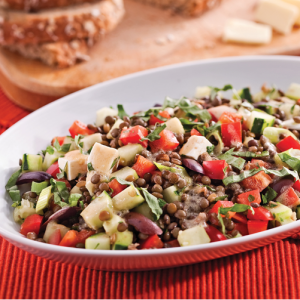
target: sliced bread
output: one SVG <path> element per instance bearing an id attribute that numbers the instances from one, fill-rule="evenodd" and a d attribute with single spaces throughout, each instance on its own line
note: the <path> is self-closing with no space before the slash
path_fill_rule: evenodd
<path id="1" fill-rule="evenodd" d="M 45 10 L 35 13 L 30 13 L 6 10 L 4 9 L 0 10 L 0 44 L 4 45 L 25 44 L 37 44 L 62 41 L 66 42 L 75 39 L 95 38 L 108 32 L 116 27 L 123 17 L 125 12 L 123 4 L 123 0 L 102 0 L 89 4 L 84 4 L 68 7 Z"/>

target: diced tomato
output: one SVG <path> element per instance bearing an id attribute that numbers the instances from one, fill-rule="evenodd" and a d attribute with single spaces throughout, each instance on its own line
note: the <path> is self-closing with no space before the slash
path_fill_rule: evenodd
<path id="1" fill-rule="evenodd" d="M 180 245 L 177 239 L 175 239 L 166 243 L 168 244 L 168 245 L 172 247 L 180 247 Z"/>
<path id="2" fill-rule="evenodd" d="M 268 221 L 254 220 L 249 220 L 247 224 L 249 234 L 252 234 L 260 232 L 267 230 L 268 225 Z"/>
<path id="3" fill-rule="evenodd" d="M 137 173 L 139 177 L 143 178 L 146 173 L 150 173 L 156 170 L 156 166 L 149 160 L 140 155 L 139 155 L 136 162 L 132 167 Z"/>
<path id="4" fill-rule="evenodd" d="M 60 229 L 56 229 L 51 235 L 49 238 L 48 242 L 49 244 L 58 245 L 60 244 L 62 237 L 61 239 L 61 234 Z"/>
<path id="5" fill-rule="evenodd" d="M 264 161 L 258 159 L 254 159 L 254 157 L 251 161 L 251 163 L 250 170 L 255 168 L 258 169 L 258 164 L 259 166 L 260 167 L 270 168 L 271 166 L 272 165 Z"/>
<path id="6" fill-rule="evenodd" d="M 40 229 L 41 225 L 44 217 L 37 214 L 34 214 L 27 217 L 24 222 L 21 226 L 20 233 L 25 236 L 26 236 L 28 232 L 35 232 L 38 236 Z"/>
<path id="7" fill-rule="evenodd" d="M 95 133 L 95 131 L 89 129 L 86 124 L 85 124 L 80 121 L 76 120 L 71 126 L 69 129 L 70 135 L 71 133 L 72 138 L 75 138 L 75 136 L 80 134 L 81 135 L 90 135 Z"/>
<path id="8" fill-rule="evenodd" d="M 244 236 L 249 234 L 248 232 L 248 228 L 247 224 L 241 223 L 235 223 L 234 228 L 236 230 L 240 232 L 240 234 Z"/>
<path id="9" fill-rule="evenodd" d="M 216 122 L 220 119 L 221 115 L 225 112 L 235 112 L 236 114 L 236 110 L 232 107 L 224 105 L 220 105 L 220 106 L 213 107 L 208 109 L 208 111 L 211 115 L 212 116 L 212 120 Z"/>
<path id="10" fill-rule="evenodd" d="M 154 124 L 159 123 L 161 124 L 165 122 L 165 121 L 162 120 L 153 115 L 151 115 L 149 121 L 149 125 L 156 125 Z"/>
<path id="11" fill-rule="evenodd" d="M 69 230 L 65 235 L 61 241 L 59 245 L 61 246 L 70 247 L 75 247 L 78 242 L 78 232 L 74 230 Z"/>
<path id="12" fill-rule="evenodd" d="M 159 114 L 160 116 L 167 119 L 171 118 L 170 113 L 169 115 L 168 111 L 164 110 L 166 111 L 160 111 Z"/>
<path id="13" fill-rule="evenodd" d="M 134 144 L 138 143 L 142 145 L 142 146 L 146 148 L 148 144 L 148 142 L 147 140 L 143 141 L 140 141 L 140 140 L 148 135 L 148 130 L 142 126 L 138 125 L 135 126 L 130 128 L 123 128 L 120 137 L 120 139 L 124 146 L 125 145 L 130 144 Z"/>
<path id="14" fill-rule="evenodd" d="M 291 208 L 295 208 L 296 206 L 300 205 L 300 200 L 298 196 L 295 192 L 293 188 L 291 187 L 286 190 L 280 195 L 277 197 L 276 201 L 279 202 L 284 205 Z"/>
<path id="15" fill-rule="evenodd" d="M 300 192 L 300 180 L 297 180 L 294 184 L 293 186 L 294 190 L 298 190 L 296 191 Z"/>
<path id="16" fill-rule="evenodd" d="M 119 183 L 116 179 L 114 179 L 108 183 L 109 187 L 113 190 L 113 192 L 111 196 L 112 197 L 116 196 L 118 194 L 123 191 L 123 190 L 127 188 L 127 185 L 123 185 Z"/>
<path id="17" fill-rule="evenodd" d="M 272 181 L 271 177 L 264 172 L 265 171 L 260 171 L 260 172 L 250 177 L 246 178 L 242 181 L 242 185 L 247 189 L 253 189 L 251 190 L 257 189 L 261 192 L 262 191 L 268 186 L 269 186 Z"/>
<path id="18" fill-rule="evenodd" d="M 219 122 L 221 122 L 223 124 L 229 123 L 240 122 L 242 121 L 242 116 L 236 113 L 230 112 L 223 112 L 219 120 Z"/>
<path id="19" fill-rule="evenodd" d="M 247 121 L 244 117 L 242 124 L 242 130 L 247 130 L 245 131 L 249 130 L 247 122 Z"/>
<path id="20" fill-rule="evenodd" d="M 236 213 L 232 218 L 233 220 L 244 224 L 247 224 L 248 221 L 245 215 L 241 213 Z"/>
<path id="21" fill-rule="evenodd" d="M 209 212 L 210 213 L 214 213 L 218 214 L 218 210 L 221 206 L 225 208 L 231 207 L 235 204 L 231 201 L 217 201 Z"/>
<path id="22" fill-rule="evenodd" d="M 206 232 L 208 235 L 211 241 L 211 242 L 215 242 L 225 240 L 227 240 L 227 238 L 217 229 L 213 226 L 209 225 L 205 227 Z"/>
<path id="23" fill-rule="evenodd" d="M 235 122 L 233 123 L 222 124 L 221 126 L 222 140 L 224 143 L 225 147 L 231 147 L 232 145 L 236 146 L 238 144 L 242 143 L 242 126 L 240 122 Z"/>
<path id="24" fill-rule="evenodd" d="M 262 206 L 260 206 L 256 208 L 253 208 L 254 212 L 254 215 L 251 210 L 248 210 L 247 217 L 248 219 L 253 220 L 262 220 L 266 221 L 270 220 L 274 220 L 274 218 L 269 210 L 268 210 Z"/>
<path id="25" fill-rule="evenodd" d="M 277 144 L 276 146 L 281 152 L 286 151 L 290 149 L 300 149 L 300 142 L 296 140 L 291 136 L 289 136 L 285 138 L 278 143 Z"/>
<path id="26" fill-rule="evenodd" d="M 260 191 L 256 189 L 245 193 L 239 194 L 237 198 L 237 202 L 240 204 L 250 205 L 252 203 L 261 203 L 261 200 Z M 252 198 L 251 196 L 255 197 L 254 198 L 254 200 L 252 201 L 249 200 L 249 197 Z"/>
<path id="27" fill-rule="evenodd" d="M 140 244 L 139 249 L 143 249 L 158 248 L 163 248 L 163 243 L 160 238 L 156 235 L 152 235 L 148 237 L 144 242 Z"/>
<path id="28" fill-rule="evenodd" d="M 64 141 L 66 137 L 67 136 L 60 137 L 56 136 L 58 137 L 54 137 L 52 140 L 51 144 L 54 145 L 55 140 L 57 139 L 60 145 L 63 145 Z"/>
<path id="29" fill-rule="evenodd" d="M 60 171 L 58 164 L 58 161 L 54 163 L 47 169 L 46 173 L 50 174 L 54 179 L 57 179 L 56 175 L 61 172 Z"/>
<path id="30" fill-rule="evenodd" d="M 195 135 L 198 136 L 202 136 L 202 135 L 199 131 L 194 128 L 191 130 L 191 136 Z"/>
<path id="31" fill-rule="evenodd" d="M 56 179 L 56 181 L 64 182 L 65 183 L 67 188 L 71 188 L 71 185 L 68 180 L 64 179 Z"/>
<path id="32" fill-rule="evenodd" d="M 170 151 L 174 150 L 178 147 L 179 143 L 173 132 L 165 129 L 159 134 L 161 138 L 152 142 L 150 142 L 150 146 L 153 153 L 158 151 L 159 150 Z"/>
<path id="33" fill-rule="evenodd" d="M 84 230 L 86 229 L 82 230 L 78 233 L 77 238 L 77 243 L 80 243 L 85 244 L 85 240 L 89 237 L 95 234 L 97 232 L 94 230 Z"/>
<path id="34" fill-rule="evenodd" d="M 212 179 L 216 179 L 221 180 L 225 178 L 227 174 L 227 171 L 228 165 L 225 160 L 214 160 L 212 161 L 204 161 L 203 163 L 203 167 L 205 175 Z"/>

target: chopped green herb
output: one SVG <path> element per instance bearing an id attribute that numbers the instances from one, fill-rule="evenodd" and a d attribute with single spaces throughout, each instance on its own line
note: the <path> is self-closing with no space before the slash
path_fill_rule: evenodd
<path id="1" fill-rule="evenodd" d="M 269 202 L 273 200 L 277 197 L 278 193 L 273 189 L 271 187 L 267 187 L 267 193 L 266 191 L 265 195 L 262 195 L 263 203 L 263 204 L 267 204 Z"/>
<path id="2" fill-rule="evenodd" d="M 80 202 L 79 200 L 80 206 L 83 210 L 84 208 L 84 203 L 82 200 Z"/>
<path id="3" fill-rule="evenodd" d="M 264 157 L 269 156 L 269 152 L 268 151 L 264 151 L 259 154 L 248 151 L 242 152 L 244 151 L 238 151 L 236 152 L 232 152 L 232 155 L 242 157 Z"/>
<path id="4" fill-rule="evenodd" d="M 226 174 L 228 167 L 227 165 L 223 170 L 224 175 L 226 175 Z"/>
<path id="5" fill-rule="evenodd" d="M 158 202 L 160 207 L 163 208 L 165 204 L 166 206 L 167 203 L 165 201 L 159 198 L 158 197 Z"/>
<path id="6" fill-rule="evenodd" d="M 117 105 L 118 111 L 118 115 L 120 119 L 122 119 L 126 116 L 130 116 L 125 112 L 125 110 L 123 106 L 124 105 L 119 104 Z"/>
<path id="7" fill-rule="evenodd" d="M 217 217 L 221 225 L 222 233 L 225 234 L 226 232 L 225 226 L 223 220 L 223 219 L 221 215 L 220 210 L 221 208 L 218 209 L 218 213 Z"/>
<path id="8" fill-rule="evenodd" d="M 226 215 L 229 211 L 232 212 L 244 212 L 252 208 L 251 207 L 251 206 L 243 204 L 237 204 L 237 203 L 235 204 L 231 207 L 220 207 L 219 210 L 220 214 Z"/>
<path id="9" fill-rule="evenodd" d="M 157 125 L 155 129 L 154 129 L 152 133 L 151 133 L 147 136 L 141 139 L 140 141 L 143 141 L 148 140 L 152 142 L 161 138 L 161 136 L 159 134 L 166 128 L 166 124 L 161 124 L 163 125 Z"/>
<path id="10" fill-rule="evenodd" d="M 275 203 L 269 203 L 269 207 L 272 208 L 277 207 L 279 205 Z"/>
<path id="11" fill-rule="evenodd" d="M 186 188 L 185 186 L 184 188 L 174 191 L 174 193 L 178 196 L 180 196 Z"/>
<path id="12" fill-rule="evenodd" d="M 153 214 L 155 215 L 155 220 L 158 220 L 161 215 L 163 212 L 161 208 L 159 200 L 156 197 L 149 193 L 147 189 L 143 188 L 140 189 L 144 192 L 143 193 L 144 197 Z"/>
<path id="13" fill-rule="evenodd" d="M 250 194 L 248 197 L 249 202 L 253 202 L 255 199 L 255 197 L 254 196 Z"/>
<path id="14" fill-rule="evenodd" d="M 61 179 L 65 178 L 65 173 L 63 172 L 58 173 L 56 175 L 57 179 Z"/>
<path id="15" fill-rule="evenodd" d="M 117 157 L 113 162 L 110 169 L 114 169 L 113 168 L 117 163 L 120 158 L 121 157 Z"/>
<path id="16" fill-rule="evenodd" d="M 293 114 L 295 107 L 296 104 L 295 104 L 291 107 L 291 111 L 290 109 L 291 114 Z"/>
<path id="17" fill-rule="evenodd" d="M 178 100 L 173 99 L 169 97 L 166 97 L 164 101 L 163 107 L 162 108 L 163 110 L 168 107 L 173 108 L 175 108 L 178 101 Z"/>
<path id="18" fill-rule="evenodd" d="M 81 194 L 73 193 L 75 194 L 71 194 L 69 198 L 69 203 L 71 207 L 73 206 L 77 206 L 79 200 L 82 196 Z"/>
<path id="19" fill-rule="evenodd" d="M 20 169 L 13 173 L 9 179 L 5 187 L 6 190 L 8 190 L 14 186 L 15 186 L 18 178 L 22 171 L 21 168 Z"/>
<path id="20" fill-rule="evenodd" d="M 247 88 L 242 89 L 240 95 L 241 98 L 244 99 L 245 99 L 250 102 L 253 102 L 251 92 L 250 94 L 250 90 L 247 86 Z"/>
<path id="21" fill-rule="evenodd" d="M 214 199 L 214 201 L 216 201 L 225 200 L 228 196 L 229 195 L 225 195 L 223 196 L 219 196 Z"/>
<path id="22" fill-rule="evenodd" d="M 52 178 L 51 177 L 50 182 L 52 188 L 51 190 L 54 195 L 54 203 L 60 205 L 61 207 L 69 205 L 67 203 L 69 200 L 70 194 L 66 186 L 65 182 L 59 181 L 57 181 Z"/>
<path id="23" fill-rule="evenodd" d="M 233 148 L 231 149 L 225 153 L 217 157 L 221 160 L 225 160 L 227 163 L 240 170 L 242 170 L 246 161 L 243 159 L 239 157 L 238 158 L 234 156 L 233 155 L 234 150 Z"/>
<path id="24" fill-rule="evenodd" d="M 48 146 L 46 149 L 46 151 L 48 154 L 53 155 L 55 150 L 54 149 L 52 146 Z"/>
<path id="25" fill-rule="evenodd" d="M 204 126 L 204 123 L 190 121 L 186 119 L 182 118 L 179 119 L 185 131 L 188 132 L 190 131 L 198 125 L 200 126 Z"/>
<path id="26" fill-rule="evenodd" d="M 85 152 L 83 150 L 84 143 L 80 141 L 84 138 L 84 136 L 79 134 L 80 135 L 76 135 L 74 140 L 76 145 L 80 150 L 81 153 Z"/>
<path id="27" fill-rule="evenodd" d="M 57 139 L 55 139 L 55 141 L 53 145 L 55 149 L 59 152 L 68 152 L 70 148 L 71 144 L 63 144 L 61 147 Z"/>
<path id="28" fill-rule="evenodd" d="M 233 89 L 232 85 L 228 84 L 226 86 L 225 84 L 223 88 L 211 87 L 210 86 L 211 90 L 211 94 L 210 96 L 212 100 L 215 99 L 215 98 L 217 95 L 219 91 L 224 91 L 231 90 Z"/>
<path id="29" fill-rule="evenodd" d="M 203 185 L 204 188 L 205 186 L 208 190 L 212 191 L 216 191 L 217 190 L 213 188 L 208 185 Z"/>
<path id="30" fill-rule="evenodd" d="M 278 153 L 278 155 L 282 161 L 283 162 L 290 166 L 291 168 L 299 173 L 300 171 L 300 159 L 293 157 L 289 154 L 285 152 L 281 152 L 283 153 Z"/>
<path id="31" fill-rule="evenodd" d="M 94 169 L 91 162 L 90 161 L 87 165 L 88 171 L 93 171 Z"/>
<path id="32" fill-rule="evenodd" d="M 215 146 L 213 145 L 211 146 L 207 146 L 207 153 L 210 154 L 214 151 Z"/>
<path id="33" fill-rule="evenodd" d="M 100 244 L 101 243 L 97 243 L 94 249 L 97 249 Z"/>
<path id="34" fill-rule="evenodd" d="M 20 206 L 21 204 L 21 195 L 19 190 L 12 190 L 12 189 L 8 191 L 9 195 L 12 200 L 13 204 L 11 205 L 14 207 Z"/>
<path id="35" fill-rule="evenodd" d="M 132 185 L 133 183 L 134 182 L 127 181 L 119 177 L 114 177 L 112 178 L 111 179 L 111 180 L 116 179 L 120 184 L 125 185 Z"/>

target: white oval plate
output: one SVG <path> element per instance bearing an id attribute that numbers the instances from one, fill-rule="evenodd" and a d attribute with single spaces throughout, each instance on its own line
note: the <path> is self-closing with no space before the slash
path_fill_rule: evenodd
<path id="1" fill-rule="evenodd" d="M 102 107 L 123 103 L 129 113 L 150 107 L 155 103 L 162 103 L 165 96 L 177 98 L 183 96 L 193 97 L 196 86 L 210 85 L 219 87 L 229 83 L 238 89 L 248 86 L 256 93 L 263 83 L 274 84 L 285 91 L 291 82 L 300 82 L 300 59 L 295 57 L 273 56 L 256 56 L 252 57 L 225 58 L 186 63 L 145 71 L 109 81 L 80 91 L 48 105 L 31 114 L 13 126 L 0 136 L 0 234 L 11 243 L 24 250 L 39 256 L 61 262 L 70 263 L 89 268 L 118 271 L 131 270 L 141 270 L 171 267 L 200 262 L 249 250 L 280 240 L 300 231 L 299 222 L 294 223 L 240 238 L 196 246 L 155 250 L 131 251 L 99 251 L 61 247 L 32 241 L 19 234 L 19 226 L 13 221 L 11 202 L 5 191 L 4 187 L 8 179 L 15 170 L 23 153 L 36 153 L 47 146 L 50 142 L 53 136 L 65 135 L 72 122 L 77 119 L 87 123 L 95 122 L 95 112 Z"/>

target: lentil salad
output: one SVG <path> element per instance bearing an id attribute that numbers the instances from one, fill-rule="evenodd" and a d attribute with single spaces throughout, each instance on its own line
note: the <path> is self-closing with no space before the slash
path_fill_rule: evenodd
<path id="1" fill-rule="evenodd" d="M 70 247 L 110 250 L 127 250 L 166 248 L 201 244 L 234 238 L 256 233 L 293 222 L 300 218 L 300 184 L 298 174 L 300 167 L 300 144 L 299 140 L 300 122 L 299 85 L 293 83 L 286 93 L 278 89 L 263 86 L 259 93 L 252 95 L 248 87 L 236 92 L 230 84 L 222 88 L 198 87 L 194 99 L 183 98 L 176 100 L 167 97 L 162 105 L 156 105 L 148 110 L 135 113 L 130 118 L 121 104 L 117 110 L 107 107 L 98 110 L 95 124 L 86 125 L 76 120 L 69 129 L 70 136 L 55 137 L 45 151 L 37 155 L 25 153 L 19 162 L 20 168 L 8 181 L 6 188 L 13 202 L 15 221 L 21 225 L 21 234 L 32 240 Z M 230 99 L 224 98 L 223 91 L 233 91 Z M 23 194 L 20 187 L 31 185 Z"/>

